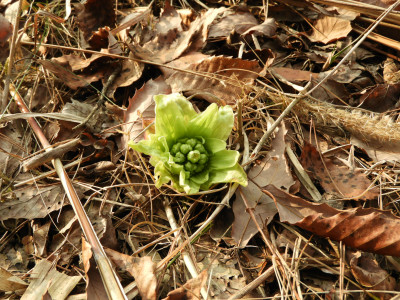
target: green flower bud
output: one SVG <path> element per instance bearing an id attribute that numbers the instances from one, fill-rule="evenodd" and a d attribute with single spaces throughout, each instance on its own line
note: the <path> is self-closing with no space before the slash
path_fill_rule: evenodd
<path id="1" fill-rule="evenodd" d="M 183 153 L 179 152 L 177 152 L 173 160 L 175 160 L 173 161 L 177 163 L 181 163 L 181 164 L 185 162 L 186 158 L 186 157 Z"/>
<path id="2" fill-rule="evenodd" d="M 203 145 L 200 143 L 199 143 L 193 148 L 196 150 L 200 152 L 201 153 L 206 154 L 207 152 Z"/>
<path id="3" fill-rule="evenodd" d="M 198 164 L 203 165 L 204 165 L 208 162 L 208 158 L 207 154 L 202 154 L 201 153 L 200 158 L 198 162 Z"/>
<path id="4" fill-rule="evenodd" d="M 196 148 L 195 147 L 199 142 L 198 143 L 197 139 L 193 138 L 189 139 L 186 141 L 186 144 L 190 145 L 192 148 Z"/>
<path id="5" fill-rule="evenodd" d="M 206 167 L 205 166 L 204 164 L 197 164 L 195 169 L 193 173 L 198 173 L 202 171 L 204 171 L 202 170 Z"/>
<path id="6" fill-rule="evenodd" d="M 173 145 L 171 149 L 171 150 L 172 155 L 176 155 L 179 151 L 180 153 L 180 148 L 182 144 L 181 143 L 177 143 Z"/>
<path id="7" fill-rule="evenodd" d="M 187 154 L 187 158 L 190 162 L 194 163 L 197 163 L 200 159 L 201 155 L 199 151 L 197 150 L 193 150 L 195 151 L 191 151 Z"/>
<path id="8" fill-rule="evenodd" d="M 180 152 L 181 152 L 186 155 L 188 153 L 194 149 L 189 145 L 187 144 L 182 144 L 180 147 Z"/>
<path id="9" fill-rule="evenodd" d="M 193 163 L 189 162 L 186 162 L 184 166 L 185 170 L 189 172 L 190 172 L 194 171 L 196 167 Z"/>

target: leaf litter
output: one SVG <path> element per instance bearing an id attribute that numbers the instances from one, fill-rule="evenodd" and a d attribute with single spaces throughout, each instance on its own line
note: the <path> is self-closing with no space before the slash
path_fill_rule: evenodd
<path id="1" fill-rule="evenodd" d="M 115 271 L 128 299 L 197 299 L 206 295 L 214 299 L 236 299 L 243 296 L 301 298 L 311 295 L 336 299 L 345 295 L 352 298 L 388 299 L 399 294 L 398 187 L 400 129 L 398 118 L 399 71 L 397 54 L 398 15 L 392 12 L 377 28 L 379 35 L 373 34 L 355 50 L 350 50 L 362 33 L 394 1 L 342 1 L 333 6 L 331 1 L 277 1 L 262 5 L 247 1 L 219 3 L 210 0 L 187 2 L 90 0 L 74 6 L 49 3 L 32 3 L 32 11 L 22 4 L 19 24 L 17 19 L 18 1 L 0 1 L 0 75 L 3 112 L 10 116 L 18 112 L 4 85 L 12 81 L 36 116 L 46 135 L 56 147 L 73 139 L 79 139 L 75 146 L 58 154 L 84 206 L 101 244 L 116 267 Z M 41 156 L 41 148 L 25 119 L 9 118 L 1 122 L 0 135 L 0 297 L 11 299 L 66 299 L 70 296 L 78 298 L 107 299 L 107 290 L 93 256 L 92 245 L 82 237 L 80 220 L 71 207 L 52 165 L 46 160 L 29 170 L 22 167 L 25 160 Z M 154 128 L 154 95 L 179 92 L 188 97 L 197 112 L 204 111 L 210 103 L 232 106 L 235 114 L 235 125 L 227 144 L 230 149 L 240 151 L 249 180 L 247 188 L 219 184 L 204 192 L 189 196 L 177 192 L 170 186 L 155 187 L 152 167 L 148 157 L 127 149 L 128 140 L 145 140 Z M 306 95 L 273 131 L 270 127 L 300 92 Z M 165 200 L 172 208 L 179 225 L 171 229 L 171 219 L 165 211 Z M 53 112 L 77 116 L 74 122 L 49 118 Z M 304 141 L 311 130 L 315 130 L 315 145 L 324 145 L 324 151 Z M 24 34 L 15 40 L 11 38 L 15 25 Z M 331 72 L 347 53 L 351 54 L 335 73 Z M 90 119 L 80 129 L 72 129 L 89 115 Z M 9 49 L 16 63 L 9 67 Z M 106 101 L 99 108 L 96 104 L 100 97 Z M 315 190 L 323 197 L 315 201 Z"/>

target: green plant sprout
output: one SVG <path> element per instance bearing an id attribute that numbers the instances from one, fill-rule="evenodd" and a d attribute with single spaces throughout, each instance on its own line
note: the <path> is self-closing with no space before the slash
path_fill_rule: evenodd
<path id="1" fill-rule="evenodd" d="M 154 172 L 157 187 L 170 182 L 177 191 L 189 194 L 197 193 L 201 190 L 208 190 L 213 184 L 234 182 L 247 186 L 247 175 L 238 163 L 239 151 L 226 150 L 226 141 L 230 134 L 234 124 L 234 118 L 232 108 L 228 106 L 219 107 L 214 103 L 201 113 L 197 113 L 190 102 L 183 95 L 175 94 L 153 96 L 156 104 L 155 134 L 150 134 L 148 138 L 137 143 L 130 141 L 128 145 L 135 150 L 150 156 L 150 163 L 155 167 Z"/>

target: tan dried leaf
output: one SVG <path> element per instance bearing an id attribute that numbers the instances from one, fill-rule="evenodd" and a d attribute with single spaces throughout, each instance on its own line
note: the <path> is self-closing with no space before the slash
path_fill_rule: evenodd
<path id="1" fill-rule="evenodd" d="M 287 130 L 283 122 L 271 143 L 271 150 L 264 159 L 251 169 L 248 174 L 248 186 L 239 188 L 242 192 L 236 192 L 236 198 L 233 204 L 233 210 L 235 217 L 232 228 L 232 236 L 239 245 L 239 247 L 245 247 L 250 239 L 258 232 L 257 228 L 246 209 L 242 196 L 244 195 L 257 220 L 260 227 L 262 228 L 270 223 L 277 212 L 276 207 L 272 199 L 268 196 L 262 193 L 262 187 L 272 184 L 276 186 L 283 187 L 287 190 L 295 183 L 288 165 L 285 155 L 285 148 L 286 146 L 285 137 Z"/>
<path id="2" fill-rule="evenodd" d="M 162 299 L 165 300 L 195 300 L 200 299 L 200 291 L 206 282 L 207 278 L 207 272 L 208 271 L 204 270 L 195 278 L 188 280 L 183 286 L 172 291 L 168 293 L 166 298 Z"/>
<path id="3" fill-rule="evenodd" d="M 166 82 L 170 84 L 173 92 L 190 92 L 190 94 L 198 94 L 210 102 L 216 102 L 217 98 L 228 104 L 235 104 L 237 99 L 241 97 L 245 91 L 249 88 L 258 76 L 261 69 L 257 61 L 249 61 L 236 58 L 232 58 L 219 56 L 204 59 L 198 63 L 192 64 L 185 70 L 191 71 L 190 73 L 177 71 L 167 78 Z M 206 97 L 207 94 L 215 95 L 217 97 Z"/>
<path id="4" fill-rule="evenodd" d="M 157 285 L 157 279 L 155 273 L 156 264 L 152 260 L 150 256 L 140 257 L 134 257 L 120 253 L 111 249 L 105 249 L 107 254 L 112 261 L 120 268 L 130 273 L 134 277 L 140 294 L 143 300 L 155 300 L 157 297 L 156 293 Z"/>
<path id="5" fill-rule="evenodd" d="M 42 296 L 48 293 L 51 295 L 51 299 L 56 300 L 62 300 L 66 299 L 71 292 L 75 287 L 81 279 L 81 276 L 69 276 L 63 273 L 58 272 L 54 264 L 46 260 L 40 260 L 32 270 L 31 272 L 30 283 L 27 289 L 20 300 L 42 299 Z"/>
<path id="6" fill-rule="evenodd" d="M 323 16 L 314 23 L 314 28 L 311 34 L 305 34 L 312 42 L 320 42 L 326 44 L 337 40 L 346 37 L 350 33 L 352 29 L 350 21 L 334 17 L 327 16 Z"/>

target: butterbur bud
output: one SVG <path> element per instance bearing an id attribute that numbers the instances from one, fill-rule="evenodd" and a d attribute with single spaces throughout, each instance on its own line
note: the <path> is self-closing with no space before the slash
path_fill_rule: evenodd
<path id="1" fill-rule="evenodd" d="M 214 102 L 203 113 L 197 113 L 189 101 L 183 96 L 179 94 L 172 94 L 168 95 L 158 95 L 154 97 L 156 106 L 155 134 L 149 134 L 149 138 L 136 143 L 129 142 L 129 146 L 138 151 L 150 156 L 150 162 L 154 167 L 157 188 L 163 184 L 172 182 L 173 187 L 180 192 L 184 191 L 189 194 L 197 193 L 200 189 L 207 190 L 216 183 L 223 183 L 236 182 L 244 186 L 247 186 L 247 176 L 238 163 L 239 153 L 233 150 L 226 150 L 226 141 L 233 127 L 234 118 L 232 108 L 228 106 L 218 107 Z"/>

